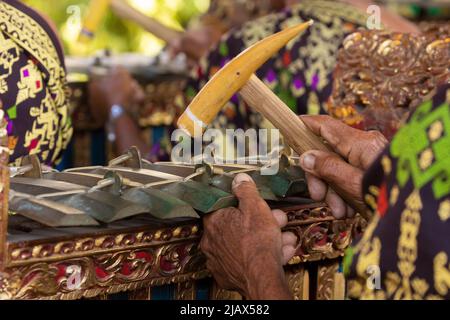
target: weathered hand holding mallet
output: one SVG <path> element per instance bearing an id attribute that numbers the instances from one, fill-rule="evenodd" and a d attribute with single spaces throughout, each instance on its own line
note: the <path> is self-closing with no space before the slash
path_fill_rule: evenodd
<path id="1" fill-rule="evenodd" d="M 279 130 L 290 147 L 300 155 L 309 150 L 319 150 L 332 152 L 322 140 L 307 128 L 297 115 L 274 94 L 254 73 L 257 69 L 290 41 L 307 29 L 314 21 L 310 21 L 299 25 L 288 28 L 264 39 L 253 45 L 236 57 L 220 70 L 214 76 L 203 88 L 193 100 L 178 121 L 178 127 L 184 129 L 192 136 L 199 134 L 214 120 L 222 108 L 238 90 L 248 105 L 259 112 Z M 350 206 L 365 214 L 365 209 L 353 199 L 345 199 Z M 337 186 L 333 186 L 336 191 L 341 189 Z"/>

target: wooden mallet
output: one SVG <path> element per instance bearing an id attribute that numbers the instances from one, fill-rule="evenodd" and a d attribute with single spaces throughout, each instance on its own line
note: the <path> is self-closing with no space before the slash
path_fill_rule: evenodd
<path id="1" fill-rule="evenodd" d="M 255 71 L 290 41 L 305 31 L 314 22 L 311 21 L 288 28 L 278 33 L 261 40 L 241 53 L 214 75 L 193 100 L 178 121 L 178 127 L 188 132 L 191 136 L 195 136 L 203 131 L 215 119 L 222 108 L 237 91 L 247 103 L 247 104 L 264 116 L 279 130 L 290 147 L 300 155 L 307 151 L 312 150 L 332 151 L 321 139 L 308 129 L 298 116 L 259 79 L 254 75 Z M 355 209 L 364 215 L 366 209 L 354 199 L 349 199 L 341 194 L 345 201 Z M 332 186 L 335 191 L 339 193 L 339 186 Z"/>
<path id="2" fill-rule="evenodd" d="M 173 29 L 146 15 L 133 8 L 125 0 L 91 0 L 87 10 L 87 14 L 84 20 L 82 29 L 79 36 L 79 42 L 86 43 L 94 38 L 96 30 L 100 27 L 104 17 L 111 6 L 116 14 L 123 18 L 131 20 L 140 25 L 146 30 L 165 42 L 169 42 L 180 35 L 181 32 Z"/>

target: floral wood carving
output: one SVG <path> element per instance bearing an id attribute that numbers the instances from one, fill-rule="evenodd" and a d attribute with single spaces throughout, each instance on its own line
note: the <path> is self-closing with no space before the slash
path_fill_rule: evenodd
<path id="1" fill-rule="evenodd" d="M 289 287 L 293 296 L 294 300 L 309 300 L 309 282 L 310 284 L 309 273 L 307 269 L 306 269 L 304 265 L 297 265 L 291 266 L 286 270 L 286 276 Z"/>
<path id="2" fill-rule="evenodd" d="M 382 131 L 389 139 L 393 136 L 411 109 L 416 107 L 439 85 L 450 80 L 450 37 L 441 35 L 438 40 L 434 40 L 430 35 L 425 36 L 379 31 L 359 31 L 347 37 L 339 53 L 338 62 L 334 75 L 333 93 L 328 104 L 328 112 L 333 116 L 343 120 L 349 124 L 367 130 L 373 129 Z"/>
<path id="3" fill-rule="evenodd" d="M 328 261 L 318 267 L 317 280 L 317 287 L 316 300 L 343 300 L 345 297 L 345 292 L 344 275 L 340 272 L 339 267 L 339 259 L 334 261 Z"/>
<path id="4" fill-rule="evenodd" d="M 440 39 L 444 40 L 449 37 L 450 33 L 450 22 L 436 22 L 426 21 L 428 22 L 423 22 L 419 24 L 419 27 L 425 36 L 431 41 L 437 40 Z"/>
<path id="5" fill-rule="evenodd" d="M 134 233 L 102 235 L 97 237 L 68 240 L 61 242 L 23 243 L 19 245 L 9 244 L 7 265 L 0 270 L 0 299 L 72 299 L 87 298 L 124 291 L 133 291 L 155 286 L 173 283 L 177 284 L 179 298 L 188 298 L 193 296 L 193 287 L 183 283 L 205 278 L 209 276 L 203 254 L 199 251 L 198 244 L 201 234 L 198 225 L 187 224 L 182 226 L 150 231 L 138 231 Z M 300 238 L 297 255 L 289 264 L 294 265 L 301 262 L 326 260 L 342 256 L 353 235 L 360 232 L 365 224 L 362 218 L 338 221 L 333 218 L 329 209 L 318 204 L 304 206 L 300 209 L 288 210 L 289 223 L 287 229 L 296 233 Z M 217 288 L 211 297 L 215 298 L 235 297 L 231 293 Z"/>
<path id="6" fill-rule="evenodd" d="M 366 221 L 358 215 L 355 219 L 339 220 L 334 219 L 329 208 L 323 207 L 305 209 L 300 211 L 288 212 L 288 220 L 291 222 L 286 229 L 297 235 L 299 242 L 298 242 L 296 255 L 291 259 L 290 264 L 297 264 L 301 262 L 315 261 L 327 259 L 333 259 L 342 256 L 354 236 L 361 233 L 366 226 Z"/>

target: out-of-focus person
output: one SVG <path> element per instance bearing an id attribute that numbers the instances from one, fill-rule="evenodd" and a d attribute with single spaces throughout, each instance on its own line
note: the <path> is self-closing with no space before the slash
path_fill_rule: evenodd
<path id="1" fill-rule="evenodd" d="M 188 26 L 184 32 L 178 32 L 162 25 L 152 18 L 147 16 L 135 9 L 123 0 L 111 0 L 111 6 L 114 12 L 122 18 L 132 20 L 150 32 L 154 31 L 165 36 L 163 40 L 167 41 L 168 49 L 173 56 L 182 53 L 186 54 L 193 66 L 220 40 L 221 36 L 234 28 L 238 28 L 247 22 L 270 13 L 280 11 L 287 5 L 297 2 L 299 0 L 249 0 L 245 1 L 239 0 L 211 0 L 208 11 Z"/>
<path id="2" fill-rule="evenodd" d="M 231 59 L 256 42 L 289 26 L 313 19 L 315 23 L 303 36 L 291 42 L 275 56 L 264 64 L 257 72 L 258 77 L 264 81 L 296 114 L 316 114 L 325 113 L 324 105 L 332 91 L 332 74 L 336 64 L 337 53 L 345 38 L 359 28 L 366 28 L 368 16 L 366 12 L 369 1 L 348 0 L 344 1 L 316 0 L 294 4 L 281 1 L 265 2 L 269 8 L 286 8 L 280 12 L 269 14 L 254 20 L 244 23 L 240 27 L 231 29 L 200 61 L 196 67 L 192 68 L 191 79 L 186 88 L 185 106 L 189 105 L 189 100 L 194 97 L 212 76 Z M 260 115 L 250 110 L 239 96 L 235 95 L 219 115 L 213 126 L 217 128 L 235 129 L 266 128 L 271 126 Z M 381 21 L 388 30 L 408 32 L 419 32 L 415 26 L 399 16 L 382 8 Z M 150 146 L 141 150 L 154 159 L 160 150 L 150 151 Z M 135 145 L 144 146 L 135 134 L 133 138 L 129 137 L 128 141 L 135 141 Z M 117 82 L 122 81 L 121 77 L 114 77 Z M 121 113 L 121 117 L 127 117 L 126 113 Z M 126 122 L 131 126 L 131 121 Z M 102 94 L 108 94 L 107 90 Z"/>

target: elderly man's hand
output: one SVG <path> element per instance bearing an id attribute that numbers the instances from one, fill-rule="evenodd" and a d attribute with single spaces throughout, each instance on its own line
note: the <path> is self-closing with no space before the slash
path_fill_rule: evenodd
<path id="1" fill-rule="evenodd" d="M 318 151 L 310 151 L 303 154 L 300 159 L 300 165 L 305 171 L 311 198 L 316 201 L 324 201 L 329 205 L 335 217 L 339 218 L 352 217 L 355 213 L 354 208 L 349 207 L 344 201 L 329 185 L 333 185 L 338 192 L 356 200 L 363 206 L 362 191 L 362 181 L 364 173 L 384 149 L 389 141 L 379 132 L 375 131 L 367 132 L 352 128 L 343 123 L 328 116 L 301 116 L 302 121 L 317 135 L 327 141 L 337 154 Z"/>
<path id="2" fill-rule="evenodd" d="M 204 218 L 204 234 L 200 245 L 207 258 L 207 266 L 221 288 L 235 290 L 250 299 L 290 299 L 291 297 L 287 287 L 282 266 L 290 260 L 294 254 L 297 241 L 296 235 L 289 233 L 282 233 L 280 228 L 287 224 L 287 217 L 285 213 L 279 210 L 271 211 L 267 204 L 260 196 L 255 184 L 247 174 L 239 174 L 233 182 L 233 191 L 239 201 L 239 208 L 223 209 Z"/>

